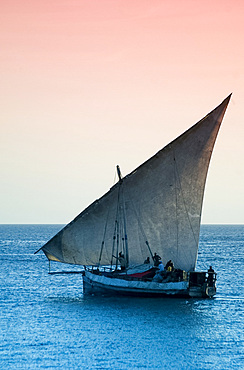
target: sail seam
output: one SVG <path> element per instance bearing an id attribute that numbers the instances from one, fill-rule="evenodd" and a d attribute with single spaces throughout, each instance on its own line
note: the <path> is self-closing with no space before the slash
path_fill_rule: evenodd
<path id="1" fill-rule="evenodd" d="M 145 243 L 147 246 L 152 259 L 153 261 L 153 254 L 150 247 L 148 240 L 148 239 L 145 232 L 143 228 L 139 217 L 134 205 L 133 201 L 131 199 L 129 192 L 127 192 L 129 200 L 132 205 L 132 208 L 136 216 L 137 221 L 142 234 L 145 240 Z"/>
<path id="2" fill-rule="evenodd" d="M 189 223 L 194 239 L 194 240 L 196 244 L 196 246 L 198 246 L 198 242 L 197 242 L 195 234 L 191 223 L 188 211 L 185 200 L 182 187 L 181 184 L 180 178 L 178 170 L 176 158 L 175 159 L 175 166 L 178 177 L 180 189 L 180 191 L 182 195 L 183 202 L 186 213 Z"/>
<path id="3" fill-rule="evenodd" d="M 177 173 L 176 162 L 174 150 L 173 148 L 174 160 L 174 169 L 175 185 L 175 194 L 176 208 L 175 212 L 176 222 L 176 244 L 177 260 L 178 262 L 178 243 L 179 245 L 178 236 L 178 228 L 179 230 L 178 221 L 178 205 L 177 188 Z"/>

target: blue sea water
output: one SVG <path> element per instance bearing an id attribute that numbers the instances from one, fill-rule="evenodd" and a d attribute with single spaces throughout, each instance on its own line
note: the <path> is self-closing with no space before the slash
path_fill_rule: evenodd
<path id="1" fill-rule="evenodd" d="M 115 297 L 84 297 L 82 291 L 82 276 L 78 274 L 60 275 L 48 275 L 48 262 L 43 253 L 34 254 L 46 241 L 63 227 L 60 225 L 0 225 L 0 274 L 1 278 L 0 295 L 0 369 L 161 369 L 165 368 L 182 369 L 244 369 L 244 334 L 243 315 L 244 289 L 243 285 L 244 245 L 244 226 L 238 225 L 224 226 L 202 225 L 197 270 L 206 270 L 211 264 L 218 273 L 218 289 L 215 299 L 163 299 Z M 65 266 L 59 264 L 56 268 L 68 270 Z"/>

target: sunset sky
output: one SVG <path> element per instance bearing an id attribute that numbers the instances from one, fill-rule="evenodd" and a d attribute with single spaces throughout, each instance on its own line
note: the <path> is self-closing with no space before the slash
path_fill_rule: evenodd
<path id="1" fill-rule="evenodd" d="M 123 176 L 127 174 L 211 111 L 229 94 L 233 92 L 216 144 L 209 171 L 205 195 L 202 223 L 244 223 L 244 160 L 244 2 L 239 0 L 25 0 L 0 0 L 0 63 L 1 133 L 0 137 L 1 159 L 1 173 L 0 192 L 1 196 L 0 223 L 68 223 L 89 204 L 109 190 L 115 180 L 115 167 L 119 163 Z"/>

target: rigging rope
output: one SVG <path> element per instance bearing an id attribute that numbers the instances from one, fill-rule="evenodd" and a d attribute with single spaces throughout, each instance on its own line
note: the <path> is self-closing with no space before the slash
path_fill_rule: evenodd
<path id="1" fill-rule="evenodd" d="M 102 254 L 104 246 L 106 233 L 108 222 L 109 213 L 110 209 L 108 209 L 108 211 L 105 225 L 103 239 L 100 252 L 98 266 L 100 266 L 101 258 L 102 258 Z"/>
<path id="2" fill-rule="evenodd" d="M 118 261 L 117 256 L 118 258 L 118 244 L 119 228 L 118 221 L 119 215 L 119 211 L 120 193 L 120 187 L 119 185 L 118 190 L 117 205 L 116 212 L 116 216 L 114 229 L 113 242 L 112 252 L 111 259 L 111 268 L 113 264 L 113 263 L 114 245 L 115 247 L 116 234 L 117 236 L 117 243 L 116 260 L 116 268 L 117 270 Z"/>
<path id="3" fill-rule="evenodd" d="M 129 260 L 128 243 L 127 235 L 126 224 L 126 219 L 125 208 L 124 191 L 123 193 L 124 188 L 122 186 L 124 186 L 124 182 L 121 182 L 122 197 L 123 204 L 122 209 L 123 221 L 124 241 L 124 245 L 126 257 L 125 258 L 127 267 L 129 264 Z"/>

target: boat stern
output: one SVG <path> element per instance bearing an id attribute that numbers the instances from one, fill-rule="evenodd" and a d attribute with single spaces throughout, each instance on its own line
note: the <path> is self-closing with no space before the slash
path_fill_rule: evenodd
<path id="1" fill-rule="evenodd" d="M 189 275 L 189 296 L 195 298 L 212 298 L 216 293 L 216 273 L 198 272 L 190 272 Z"/>

